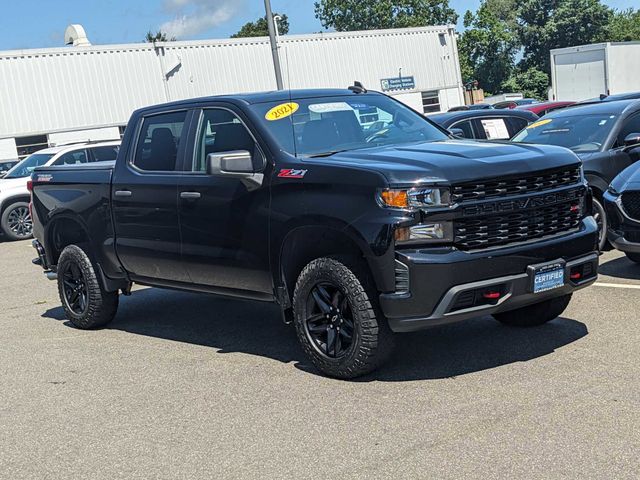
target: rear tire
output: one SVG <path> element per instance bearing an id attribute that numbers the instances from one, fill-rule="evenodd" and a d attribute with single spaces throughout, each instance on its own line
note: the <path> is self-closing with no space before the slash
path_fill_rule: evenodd
<path id="1" fill-rule="evenodd" d="M 313 260 L 303 269 L 297 281 L 293 297 L 294 322 L 299 340 L 306 354 L 317 368 L 327 376 L 343 379 L 354 378 L 372 372 L 385 362 L 393 350 L 393 335 L 377 304 L 377 295 L 367 272 L 353 257 L 326 257 Z"/>
<path id="2" fill-rule="evenodd" d="M 97 277 L 92 263 L 84 250 L 75 245 L 70 245 L 63 250 L 60 256 L 57 267 L 58 279 L 58 289 L 61 302 L 67 317 L 74 326 L 81 329 L 92 329 L 101 327 L 109 323 L 114 317 L 118 307 L 119 299 L 118 292 L 108 292 L 104 290 Z"/>
<path id="3" fill-rule="evenodd" d="M 625 252 L 625 254 L 629 260 L 633 261 L 632 262 L 640 264 L 640 253 L 630 252 Z"/>
<path id="4" fill-rule="evenodd" d="M 0 227 L 5 236 L 10 240 L 15 241 L 29 239 L 32 235 L 32 221 L 29 209 L 29 204 L 25 202 L 16 202 L 5 208 L 0 220 Z"/>
<path id="5" fill-rule="evenodd" d="M 542 325 L 560 316 L 565 310 L 570 302 L 572 295 L 568 294 L 560 297 L 555 298 L 514 310 L 493 314 L 493 317 L 500 322 L 507 325 L 521 327 L 530 327 Z"/>

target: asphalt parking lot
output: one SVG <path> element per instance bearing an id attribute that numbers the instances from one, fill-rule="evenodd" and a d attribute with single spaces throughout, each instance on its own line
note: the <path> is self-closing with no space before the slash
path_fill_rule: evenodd
<path id="1" fill-rule="evenodd" d="M 292 329 L 281 323 L 276 307 L 179 292 L 141 289 L 123 300 L 116 320 L 104 331 L 79 331 L 64 321 L 55 285 L 30 263 L 33 253 L 29 242 L 0 242 L 0 478 L 31 478 L 463 478 L 638 478 L 640 467 L 640 335 L 637 324 L 640 307 L 640 268 L 615 251 L 603 255 L 599 285 L 578 293 L 564 316 L 540 328 L 521 330 L 502 326 L 488 317 L 399 338 L 396 357 L 377 374 L 351 383 L 319 376 L 305 360 Z"/>

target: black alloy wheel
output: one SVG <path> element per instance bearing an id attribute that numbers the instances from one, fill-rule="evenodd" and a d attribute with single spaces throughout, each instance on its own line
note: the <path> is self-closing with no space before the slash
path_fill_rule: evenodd
<path id="1" fill-rule="evenodd" d="M 7 216 L 7 228 L 11 233 L 14 236 L 19 239 L 29 238 L 33 229 L 33 223 L 31 220 L 31 214 L 28 206 L 20 205 L 11 209 Z"/>
<path id="2" fill-rule="evenodd" d="M 81 316 L 85 314 L 88 308 L 88 291 L 87 284 L 81 269 L 76 263 L 68 263 L 65 269 L 62 273 L 63 291 L 63 295 L 64 301 L 68 309 L 76 315 Z"/>
<path id="3" fill-rule="evenodd" d="M 311 291 L 308 297 L 307 304 L 308 317 L 305 322 L 305 330 L 316 350 L 323 356 L 334 359 L 344 356 L 353 343 L 354 331 L 354 324 L 352 311 L 346 296 L 338 287 L 330 283 L 324 282 L 316 285 Z"/>

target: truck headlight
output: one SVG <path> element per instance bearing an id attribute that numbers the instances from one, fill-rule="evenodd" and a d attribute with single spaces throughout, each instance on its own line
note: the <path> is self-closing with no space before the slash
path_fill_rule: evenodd
<path id="1" fill-rule="evenodd" d="M 439 208 L 451 206 L 451 196 L 448 188 L 436 187 L 415 187 L 408 189 L 385 189 L 380 192 L 379 197 L 380 203 L 384 206 L 394 208 L 409 209 L 432 208 Z"/>
<path id="2" fill-rule="evenodd" d="M 449 243 L 453 241 L 453 226 L 451 222 L 440 222 L 436 223 L 430 223 L 420 224 L 408 227 L 397 227 L 394 233 L 396 244 L 443 243 Z"/>

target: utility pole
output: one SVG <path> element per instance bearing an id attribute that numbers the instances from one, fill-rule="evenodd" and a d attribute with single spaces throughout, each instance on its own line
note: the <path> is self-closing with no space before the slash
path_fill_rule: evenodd
<path id="1" fill-rule="evenodd" d="M 277 88 L 279 90 L 283 89 L 282 75 L 278 50 L 276 31 L 270 0 L 265 0 L 265 8 L 271 47 L 275 72 Z"/>

